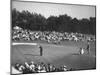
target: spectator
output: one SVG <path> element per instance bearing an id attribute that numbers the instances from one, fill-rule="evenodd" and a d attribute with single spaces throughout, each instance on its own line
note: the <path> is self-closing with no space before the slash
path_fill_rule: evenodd
<path id="1" fill-rule="evenodd" d="M 30 73 L 34 73 L 47 72 L 53 72 L 64 71 L 68 71 L 67 67 L 65 66 L 67 65 L 64 65 L 60 67 L 55 67 L 55 65 L 49 64 L 50 63 L 45 64 L 42 62 L 35 64 L 32 60 L 30 64 L 26 62 L 25 63 L 24 65 L 19 64 L 15 64 L 15 69 L 18 70 L 19 73 L 27 74 Z M 16 67 L 17 65 L 17 69 Z M 19 65 L 20 65 L 20 66 L 19 67 Z M 69 68 L 69 70 L 70 70 L 70 69 Z M 14 71 L 13 70 L 13 72 L 14 72 Z M 15 73 L 16 73 L 16 72 L 15 71 Z"/>

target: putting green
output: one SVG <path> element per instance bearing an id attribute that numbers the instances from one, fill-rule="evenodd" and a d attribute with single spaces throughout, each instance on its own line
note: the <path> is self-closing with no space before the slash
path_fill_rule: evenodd
<path id="1" fill-rule="evenodd" d="M 96 63 L 95 58 L 95 56 L 93 55 L 78 55 L 79 47 L 77 45 L 79 44 L 75 45 L 75 41 L 72 45 L 56 45 L 52 44 L 40 43 L 38 44 L 41 45 L 43 48 L 43 56 L 40 56 L 40 51 L 38 47 L 39 46 L 33 45 L 12 45 L 12 52 L 11 50 L 12 55 L 11 58 L 12 56 L 11 60 L 13 66 L 15 63 L 19 63 L 23 64 L 26 60 L 27 62 L 34 61 L 35 63 L 39 62 L 42 62 L 54 64 L 54 65 L 59 66 L 64 64 L 68 66 L 67 67 L 71 68 L 80 69 L 90 69 L 95 68 Z"/>

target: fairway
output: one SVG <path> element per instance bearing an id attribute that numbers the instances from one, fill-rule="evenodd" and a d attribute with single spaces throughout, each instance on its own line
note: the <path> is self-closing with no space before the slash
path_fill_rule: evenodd
<path id="1" fill-rule="evenodd" d="M 86 46 L 82 44 L 84 43 L 80 44 L 78 41 L 78 43 L 72 42 L 66 42 L 66 44 L 64 43 L 60 45 L 51 44 L 43 43 L 37 43 L 37 44 L 42 46 L 43 48 L 43 56 L 40 56 L 40 51 L 37 45 L 12 45 L 12 52 L 11 50 L 12 54 L 12 65 L 16 64 L 14 63 L 19 63 L 23 64 L 26 60 L 27 62 L 34 61 L 35 63 L 39 62 L 50 63 L 56 65 L 58 68 L 61 65 L 65 64 L 68 68 L 83 69 L 91 69 L 96 67 L 95 62 L 96 62 L 95 59 L 96 61 L 95 56 L 95 48 L 93 49 L 91 49 L 91 53 L 88 55 L 80 55 L 78 54 L 79 48 L 79 46 Z M 63 45 L 64 44 L 66 45 Z"/>

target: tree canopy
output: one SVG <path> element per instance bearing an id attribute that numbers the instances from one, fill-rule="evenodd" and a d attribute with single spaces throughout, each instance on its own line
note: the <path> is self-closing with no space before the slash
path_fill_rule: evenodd
<path id="1" fill-rule="evenodd" d="M 35 31 L 51 31 L 66 32 L 75 32 L 87 34 L 91 34 L 95 35 L 96 33 L 96 18 L 94 17 L 90 17 L 89 19 L 85 18 L 81 19 L 73 18 L 72 17 L 67 15 L 68 14 L 59 15 L 58 17 L 56 16 L 51 16 L 46 19 L 45 17 L 40 14 L 34 13 L 30 13 L 29 11 L 25 11 L 25 10 L 21 12 L 17 11 L 16 9 L 12 9 L 12 29 L 14 26 L 18 26 L 24 29 Z"/>

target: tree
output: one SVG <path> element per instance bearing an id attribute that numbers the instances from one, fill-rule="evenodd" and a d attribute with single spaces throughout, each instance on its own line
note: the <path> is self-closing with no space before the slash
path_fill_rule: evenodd
<path id="1" fill-rule="evenodd" d="M 17 11 L 16 9 L 12 9 L 12 27 L 18 26 L 24 29 L 35 31 L 51 31 L 66 32 L 75 32 L 87 34 L 91 34 L 95 35 L 96 33 L 96 18 L 94 17 L 90 17 L 90 19 L 85 18 L 81 19 L 73 18 L 72 20 L 72 17 L 67 15 L 67 14 L 56 16 L 51 16 L 46 19 L 45 17 L 40 14 L 34 13 L 30 13 L 30 12 L 26 10 L 27 11 L 23 10 L 22 12 Z"/>
<path id="2" fill-rule="evenodd" d="M 47 29 L 51 31 L 57 31 L 58 26 L 57 25 L 57 17 L 53 16 L 50 16 L 47 20 Z"/>
<path id="3" fill-rule="evenodd" d="M 20 12 L 15 9 L 13 9 L 12 12 L 12 17 L 11 15 L 12 19 L 12 27 L 16 26 L 18 23 L 18 17 L 20 13 Z"/>
<path id="4" fill-rule="evenodd" d="M 71 20 L 72 20 L 72 18 L 66 14 L 64 15 L 59 15 L 58 19 L 58 23 L 57 21 L 59 27 L 58 30 L 59 31 L 63 31 L 70 32 L 70 28 L 69 28 Z"/>

